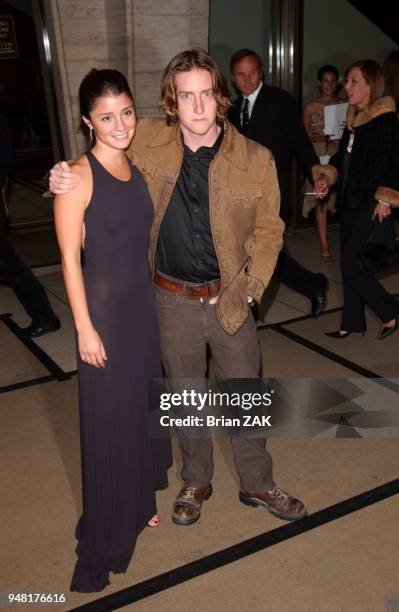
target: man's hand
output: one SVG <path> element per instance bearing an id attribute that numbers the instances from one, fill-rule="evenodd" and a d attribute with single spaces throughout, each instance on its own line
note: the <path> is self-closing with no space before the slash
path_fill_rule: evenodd
<path id="1" fill-rule="evenodd" d="M 324 178 L 320 178 L 315 181 L 314 186 L 314 190 L 316 199 L 322 199 L 326 197 L 328 193 L 329 189 L 328 181 Z"/>
<path id="2" fill-rule="evenodd" d="M 387 217 L 391 214 L 391 209 L 389 205 L 389 204 L 379 201 L 377 205 L 374 210 L 373 219 L 377 216 L 378 219 L 380 223 Z"/>
<path id="3" fill-rule="evenodd" d="M 80 182 L 79 176 L 73 172 L 67 162 L 63 161 L 56 164 L 50 171 L 49 188 L 52 193 L 60 195 L 68 193 L 74 189 Z"/>

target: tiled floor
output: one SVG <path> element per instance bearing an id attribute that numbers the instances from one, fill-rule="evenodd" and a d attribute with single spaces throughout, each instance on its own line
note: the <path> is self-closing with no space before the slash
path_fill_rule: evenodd
<path id="1" fill-rule="evenodd" d="M 180 454 L 174 440 L 174 464 L 170 471 L 170 486 L 157 496 L 162 522 L 157 530 L 147 529 L 139 538 L 133 560 L 126 574 L 111 577 L 111 584 L 102 594 L 68 594 L 70 576 L 75 559 L 73 529 L 81 510 L 78 412 L 74 329 L 59 266 L 35 268 L 63 325 L 60 331 L 37 339 L 34 344 L 50 359 L 43 361 L 12 333 L 4 320 L 0 320 L 1 397 L 0 424 L 3 439 L 0 448 L 0 476 L 4 484 L 0 514 L 4 537 L 1 553 L 3 591 L 66 592 L 68 604 L 47 609 L 71 609 L 201 559 L 251 538 L 271 536 L 283 523 L 261 509 L 248 508 L 238 503 L 236 473 L 228 439 L 218 438 L 214 446 L 215 461 L 214 496 L 205 504 L 200 522 L 190 528 L 174 526 L 169 519 L 171 506 L 180 484 Z M 277 538 L 272 546 L 163 591 L 123 608 L 129 610 L 212 612 L 216 610 L 267 612 L 387 612 L 399 611 L 397 495 L 391 497 L 280 542 Z M 328 310 L 317 320 L 308 317 L 310 302 L 274 280 L 267 292 L 261 308 L 263 323 L 259 330 L 265 378 L 352 379 L 356 389 L 371 385 L 372 392 L 358 395 L 358 410 L 373 408 L 371 420 L 387 407 L 391 426 L 399 425 L 396 411 L 389 405 L 399 386 L 399 333 L 383 342 L 377 342 L 378 321 L 368 312 L 369 328 L 365 338 L 355 335 L 343 343 L 326 338 L 322 332 L 339 326 L 342 295 L 338 258 L 338 227 L 329 232 L 334 260 L 331 264 L 321 264 L 314 230 L 300 231 L 287 239 L 291 254 L 313 271 L 323 271 L 329 279 Z M 268 443 L 274 461 L 276 482 L 305 500 L 312 515 L 397 478 L 399 446 L 390 429 L 363 426 L 364 438 L 337 438 L 338 425 L 320 425 L 322 438 L 272 437 Z M 0 315 L 8 312 L 19 326 L 30 322 L 10 289 L 0 286 Z M 399 293 L 399 271 L 386 275 L 382 282 L 392 293 Z M 368 379 L 367 371 L 390 379 L 391 386 L 381 391 L 381 382 Z M 28 258 L 39 249 L 21 240 L 19 246 Z M 60 373 L 73 374 L 61 381 Z M 41 257 L 47 250 L 39 244 Z M 24 381 L 33 382 L 24 389 Z M 350 403 L 345 410 L 354 411 Z"/>
<path id="2" fill-rule="evenodd" d="M 38 187 L 34 185 L 29 188 L 28 184 L 17 181 L 11 181 L 8 191 L 8 203 L 13 222 L 18 223 L 52 217 L 52 200 L 47 198 L 43 198 Z"/>

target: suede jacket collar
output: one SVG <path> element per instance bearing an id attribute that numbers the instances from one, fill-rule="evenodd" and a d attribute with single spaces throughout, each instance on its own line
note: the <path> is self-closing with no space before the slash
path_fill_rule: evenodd
<path id="1" fill-rule="evenodd" d="M 232 127 L 230 123 L 226 120 L 224 123 L 224 136 L 218 153 L 223 156 L 227 161 L 236 167 L 241 170 L 247 170 L 248 166 L 246 155 L 241 141 L 234 138 Z M 169 125 L 165 124 L 148 146 L 155 149 L 158 148 L 166 147 L 173 143 L 178 143 L 181 147 L 181 139 L 179 123 Z"/>

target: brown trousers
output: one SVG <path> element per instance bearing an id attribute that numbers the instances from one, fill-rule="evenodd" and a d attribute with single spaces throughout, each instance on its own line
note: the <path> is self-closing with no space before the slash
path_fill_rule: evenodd
<path id="1" fill-rule="evenodd" d="M 217 319 L 215 306 L 209 303 L 209 299 L 189 299 L 181 295 L 156 287 L 157 312 L 160 326 L 162 359 L 165 371 L 169 378 L 193 378 L 200 379 L 205 377 L 207 365 L 207 346 L 211 352 L 215 377 L 220 379 L 239 378 L 258 378 L 260 365 L 260 355 L 255 322 L 250 315 L 235 336 L 230 336 L 221 326 Z M 263 492 L 274 488 L 272 459 L 265 447 L 266 437 L 247 438 L 231 437 L 236 467 L 240 478 L 242 488 L 249 492 Z M 179 441 L 182 454 L 183 466 L 181 475 L 185 485 L 203 487 L 209 484 L 213 475 L 213 446 L 211 438 L 191 438 L 180 436 Z"/>

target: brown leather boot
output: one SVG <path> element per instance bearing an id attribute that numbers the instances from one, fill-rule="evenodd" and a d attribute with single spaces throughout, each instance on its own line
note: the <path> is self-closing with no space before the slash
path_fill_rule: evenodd
<path id="1" fill-rule="evenodd" d="M 206 487 L 184 486 L 180 491 L 175 502 L 172 517 L 172 521 L 178 525 L 190 525 L 196 522 L 200 518 L 202 502 L 208 499 L 213 494 L 212 485 L 210 484 Z"/>
<path id="2" fill-rule="evenodd" d="M 249 493 L 243 490 L 240 491 L 239 496 L 240 501 L 245 504 L 251 506 L 263 506 L 270 512 L 277 517 L 284 520 L 291 521 L 297 520 L 303 518 L 308 514 L 303 502 L 289 495 L 278 487 L 276 485 L 273 490 L 262 493 Z"/>

